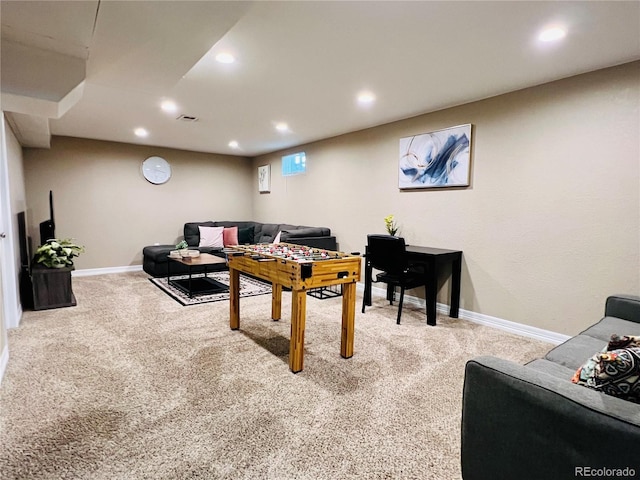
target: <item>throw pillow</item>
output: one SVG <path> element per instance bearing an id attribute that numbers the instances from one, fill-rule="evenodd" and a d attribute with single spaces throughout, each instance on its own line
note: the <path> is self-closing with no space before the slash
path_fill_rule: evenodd
<path id="1" fill-rule="evenodd" d="M 308 228 L 290 229 L 286 229 L 282 230 L 283 235 L 285 233 L 287 238 L 296 238 L 313 237 L 324 236 L 324 231 L 326 229 L 314 227 L 306 227 Z"/>
<path id="2" fill-rule="evenodd" d="M 640 347 L 640 336 L 626 335 L 621 337 L 616 334 L 613 334 L 606 349 L 611 350 L 630 347 Z"/>
<path id="3" fill-rule="evenodd" d="M 614 335 L 607 348 L 612 345 L 625 344 L 625 348 L 620 348 L 599 352 L 592 357 L 576 371 L 571 382 L 614 396 L 636 403 L 640 403 L 640 345 L 636 343 L 640 338 L 630 336 L 620 337 Z"/>
<path id="4" fill-rule="evenodd" d="M 242 245 L 250 244 L 254 244 L 254 226 L 250 226 L 252 227 L 240 228 L 238 230 L 238 243 Z"/>
<path id="5" fill-rule="evenodd" d="M 222 248 L 224 245 L 223 239 L 223 235 L 224 227 L 207 227 L 199 226 L 200 238 L 199 247 L 215 247 Z"/>
<path id="6" fill-rule="evenodd" d="M 224 228 L 223 233 L 223 243 L 225 247 L 234 245 L 238 245 L 238 226 L 228 227 Z"/>
<path id="7" fill-rule="evenodd" d="M 281 242 L 281 237 L 282 233 L 280 230 L 274 239 L 272 243 L 277 244 Z"/>

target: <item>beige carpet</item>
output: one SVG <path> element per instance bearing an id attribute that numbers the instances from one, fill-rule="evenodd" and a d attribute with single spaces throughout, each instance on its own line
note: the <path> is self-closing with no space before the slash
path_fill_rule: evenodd
<path id="1" fill-rule="evenodd" d="M 356 318 L 355 355 L 349 360 L 339 356 L 341 299 L 308 299 L 304 371 L 294 375 L 287 368 L 290 294 L 283 293 L 284 320 L 270 321 L 270 296 L 249 297 L 241 300 L 241 331 L 231 331 L 228 326 L 228 302 L 218 302 L 184 308 L 150 283 L 143 272 L 73 278 L 77 307 L 25 313 L 20 327 L 9 332 L 10 359 L 0 390 L 0 479 L 431 479 L 438 480 L 459 479 L 459 430 L 464 363 L 478 354 L 492 354 L 523 362 L 545 353 L 549 345 L 456 319 L 441 316 L 437 327 L 426 326 L 423 312 L 407 304 L 400 327 L 395 324 L 396 309 L 381 298 Z"/>

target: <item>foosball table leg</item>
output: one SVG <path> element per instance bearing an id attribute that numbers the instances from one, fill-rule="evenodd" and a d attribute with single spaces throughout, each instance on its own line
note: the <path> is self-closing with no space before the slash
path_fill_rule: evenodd
<path id="1" fill-rule="evenodd" d="M 233 331 L 239 329 L 240 325 L 240 314 L 239 291 L 240 274 L 239 270 L 233 269 L 229 269 L 230 280 L 230 284 L 229 288 L 230 292 L 230 327 Z"/>
<path id="2" fill-rule="evenodd" d="M 281 319 L 282 292 L 282 284 L 272 283 L 272 320 L 277 321 Z"/>
<path id="3" fill-rule="evenodd" d="M 306 291 L 302 290 L 292 290 L 292 302 L 291 325 L 289 364 L 291 371 L 295 373 L 300 372 L 303 368 L 304 338 L 306 315 Z"/>
<path id="4" fill-rule="evenodd" d="M 353 356 L 354 346 L 355 312 L 356 282 L 346 283 L 342 285 L 343 290 L 342 305 L 342 324 L 341 347 L 341 356 L 344 358 L 349 358 Z"/>

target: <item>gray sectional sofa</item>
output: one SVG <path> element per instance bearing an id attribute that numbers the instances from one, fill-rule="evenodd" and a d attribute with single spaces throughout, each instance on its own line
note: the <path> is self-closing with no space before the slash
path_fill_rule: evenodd
<path id="1" fill-rule="evenodd" d="M 577 369 L 606 347 L 612 334 L 640 336 L 640 296 L 611 296 L 606 300 L 604 318 L 581 333 L 549 351 L 544 357 L 523 365 L 492 357 L 480 357 L 467 362 L 464 383 L 461 440 L 461 466 L 464 480 L 510 479 L 527 480 L 548 480 L 586 477 L 605 478 L 640 478 L 640 404 L 604 393 L 570 381 Z"/>
<path id="2" fill-rule="evenodd" d="M 330 250 L 337 250 L 336 237 L 331 235 L 331 229 L 324 227 L 313 227 L 298 225 L 254 222 L 255 221 L 207 221 L 203 222 L 189 222 L 184 224 L 184 239 L 188 244 L 190 249 L 197 249 L 204 253 L 224 256 L 220 248 L 198 247 L 200 240 L 200 226 L 209 227 L 238 227 L 238 239 L 240 244 L 272 243 L 280 232 L 280 242 L 303 245 Z M 155 245 L 143 247 L 143 270 L 148 274 L 155 277 L 168 276 L 168 255 L 171 250 L 175 250 L 175 245 Z M 172 275 L 186 272 L 188 268 L 174 261 L 171 267 Z M 227 269 L 224 264 L 208 266 L 208 271 Z M 194 271 L 198 270 L 194 267 Z"/>

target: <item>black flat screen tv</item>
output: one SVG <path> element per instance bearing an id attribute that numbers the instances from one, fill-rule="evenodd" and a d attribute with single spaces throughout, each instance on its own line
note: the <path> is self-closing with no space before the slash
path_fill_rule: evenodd
<path id="1" fill-rule="evenodd" d="M 41 245 L 45 244 L 47 240 L 55 238 L 55 226 L 54 217 L 53 198 L 53 194 L 51 190 L 49 193 L 49 199 L 50 219 L 40 223 L 39 227 L 40 229 L 40 243 Z"/>

